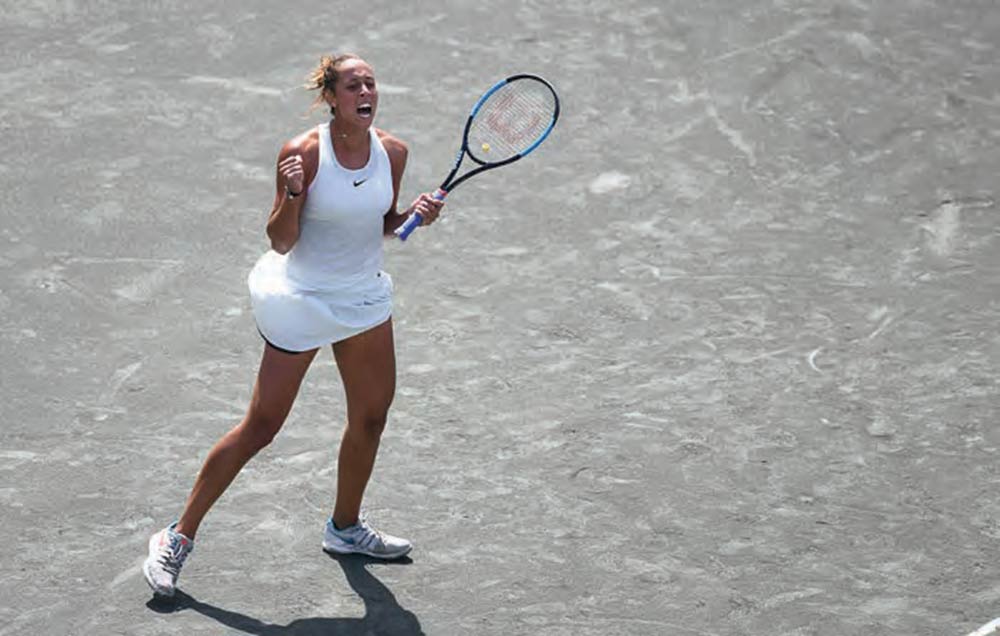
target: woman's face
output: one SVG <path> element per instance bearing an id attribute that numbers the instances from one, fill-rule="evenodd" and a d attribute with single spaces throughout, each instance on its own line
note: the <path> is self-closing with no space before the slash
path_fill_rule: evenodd
<path id="1" fill-rule="evenodd" d="M 335 108 L 336 119 L 366 128 L 371 125 L 377 109 L 378 95 L 373 71 L 370 65 L 361 59 L 351 58 L 338 65 L 338 77 L 332 94 L 327 93 L 327 102 Z"/>

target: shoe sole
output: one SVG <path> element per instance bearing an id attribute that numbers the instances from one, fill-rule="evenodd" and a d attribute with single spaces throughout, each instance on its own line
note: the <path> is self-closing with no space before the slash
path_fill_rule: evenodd
<path id="1" fill-rule="evenodd" d="M 343 555 L 354 554 L 359 554 L 383 560 L 391 560 L 398 559 L 408 554 L 412 549 L 412 545 L 400 552 L 388 554 L 384 553 L 377 553 L 361 549 L 349 547 L 347 548 L 340 548 L 323 544 L 322 548 L 324 552 Z"/>

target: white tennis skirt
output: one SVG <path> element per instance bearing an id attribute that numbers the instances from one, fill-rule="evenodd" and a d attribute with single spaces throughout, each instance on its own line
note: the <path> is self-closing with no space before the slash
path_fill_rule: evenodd
<path id="1" fill-rule="evenodd" d="M 392 312 L 392 279 L 387 273 L 380 271 L 371 280 L 346 289 L 322 290 L 303 289 L 287 276 L 287 257 L 272 251 L 263 254 L 247 277 L 254 317 L 262 336 L 274 346 L 294 352 L 307 351 L 346 339 L 375 327 L 389 319 Z"/>

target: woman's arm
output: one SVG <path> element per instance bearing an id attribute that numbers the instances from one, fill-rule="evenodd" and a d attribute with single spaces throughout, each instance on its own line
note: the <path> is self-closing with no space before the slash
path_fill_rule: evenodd
<path id="1" fill-rule="evenodd" d="M 281 254 L 288 253 L 299 238 L 299 218 L 307 193 L 307 188 L 317 170 L 316 143 L 311 138 L 310 134 L 306 133 L 287 142 L 282 148 L 278 157 L 275 197 L 267 224 L 267 234 L 273 250 Z"/>
<path id="2" fill-rule="evenodd" d="M 408 149 L 405 143 L 379 130 L 380 138 L 389 157 L 392 171 L 394 194 L 392 204 L 384 216 L 383 233 L 391 236 L 397 228 L 401 226 L 413 212 L 419 212 L 423 218 L 423 225 L 429 225 L 437 219 L 444 202 L 436 199 L 431 193 L 422 193 L 402 212 L 397 211 L 398 196 L 408 154 Z"/>
<path id="3" fill-rule="evenodd" d="M 409 209 L 401 213 L 397 211 L 398 198 L 403 175 L 408 157 L 408 148 L 404 142 L 386 133 L 379 131 L 381 140 L 389 158 L 391 168 L 393 185 L 393 200 L 391 206 L 384 216 L 384 226 L 383 231 L 384 235 L 391 235 L 406 219 L 409 215 Z"/>

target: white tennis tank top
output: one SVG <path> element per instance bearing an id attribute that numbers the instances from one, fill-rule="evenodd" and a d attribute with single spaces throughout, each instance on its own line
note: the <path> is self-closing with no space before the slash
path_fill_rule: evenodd
<path id="1" fill-rule="evenodd" d="M 370 150 L 367 164 L 359 169 L 347 169 L 340 165 L 333 150 L 329 124 L 322 124 L 318 126 L 319 142 L 319 164 L 300 215 L 300 232 L 298 240 L 288 254 L 286 271 L 290 281 L 301 289 L 324 290 L 347 289 L 369 285 L 378 276 L 383 264 L 383 218 L 393 202 L 393 189 L 391 168 L 388 156 L 374 128 L 370 128 Z"/>

